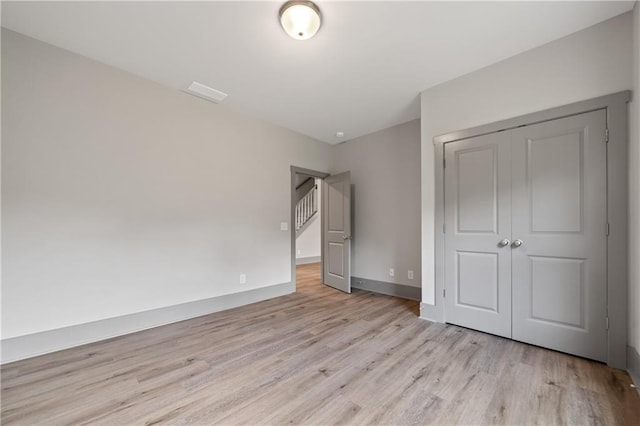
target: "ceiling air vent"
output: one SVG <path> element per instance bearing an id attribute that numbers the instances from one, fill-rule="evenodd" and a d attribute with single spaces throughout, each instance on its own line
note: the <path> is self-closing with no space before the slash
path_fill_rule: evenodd
<path id="1" fill-rule="evenodd" d="M 223 101 L 228 95 L 225 93 L 215 89 L 209 87 L 194 81 L 186 90 L 187 93 L 197 96 L 204 99 L 215 103 L 219 103 Z"/>

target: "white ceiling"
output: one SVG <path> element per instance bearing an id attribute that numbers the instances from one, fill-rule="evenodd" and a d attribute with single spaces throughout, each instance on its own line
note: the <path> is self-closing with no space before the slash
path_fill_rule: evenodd
<path id="1" fill-rule="evenodd" d="M 279 2 L 2 2 L 2 26 L 131 72 L 182 91 L 194 80 L 230 94 L 221 106 L 266 120 L 329 143 L 336 143 L 419 117 L 419 93 L 425 89 L 572 33 L 632 9 L 634 2 L 343 2 L 316 0 L 323 15 L 322 28 L 312 40 L 294 41 L 283 32 L 277 19 Z M 337 130 L 345 133 L 343 140 L 335 137 Z"/>

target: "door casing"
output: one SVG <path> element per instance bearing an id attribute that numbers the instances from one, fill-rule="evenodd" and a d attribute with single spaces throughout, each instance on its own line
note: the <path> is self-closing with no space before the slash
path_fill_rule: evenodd
<path id="1" fill-rule="evenodd" d="M 444 246 L 444 144 L 478 136 L 598 110 L 606 110 L 608 135 L 607 150 L 607 221 L 609 225 L 609 234 L 607 240 L 607 311 L 609 327 L 607 331 L 608 335 L 607 364 L 616 368 L 626 369 L 627 324 L 628 242 L 628 169 L 627 161 L 628 143 L 627 104 L 632 96 L 630 90 L 616 93 L 489 124 L 434 137 L 435 161 L 435 283 L 434 304 L 421 303 L 420 310 L 421 318 L 437 322 L 445 322 L 446 316 L 444 305 L 444 263 L 445 259 Z"/>

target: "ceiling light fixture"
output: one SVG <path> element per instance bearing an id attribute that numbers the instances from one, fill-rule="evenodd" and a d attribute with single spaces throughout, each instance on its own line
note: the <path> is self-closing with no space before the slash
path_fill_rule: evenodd
<path id="1" fill-rule="evenodd" d="M 314 36 L 319 29 L 321 24 L 321 16 L 319 8 L 312 1 L 301 1 L 293 0 L 287 2 L 280 8 L 279 15 L 280 22 L 283 28 L 289 36 L 297 40 L 305 40 Z"/>

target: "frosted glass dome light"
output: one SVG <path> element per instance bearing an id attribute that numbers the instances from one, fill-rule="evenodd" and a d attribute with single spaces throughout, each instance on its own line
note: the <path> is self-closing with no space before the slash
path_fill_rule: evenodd
<path id="1" fill-rule="evenodd" d="M 283 28 L 289 36 L 297 40 L 305 40 L 313 37 L 320 28 L 321 22 L 320 10 L 312 1 L 287 1 L 281 8 L 279 12 L 280 22 Z"/>

